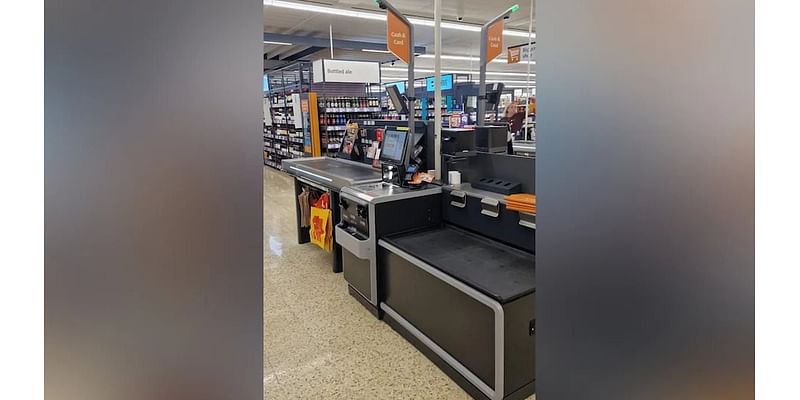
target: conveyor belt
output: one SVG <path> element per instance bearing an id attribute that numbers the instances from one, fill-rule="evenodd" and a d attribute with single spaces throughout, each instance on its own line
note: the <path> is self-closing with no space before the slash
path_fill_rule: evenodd
<path id="1" fill-rule="evenodd" d="M 470 233 L 454 227 L 447 226 L 443 228 L 387 237 L 385 241 L 459 280 L 503 304 L 535 291 L 535 256 L 481 236 Z"/>

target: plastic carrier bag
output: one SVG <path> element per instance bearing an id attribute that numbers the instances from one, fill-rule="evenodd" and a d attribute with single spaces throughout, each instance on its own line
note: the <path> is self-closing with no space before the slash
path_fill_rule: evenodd
<path id="1" fill-rule="evenodd" d="M 310 242 L 329 252 L 332 251 L 333 243 L 333 228 L 331 211 L 329 208 L 329 197 L 327 193 L 321 196 L 311 207 L 310 227 L 309 228 Z"/>

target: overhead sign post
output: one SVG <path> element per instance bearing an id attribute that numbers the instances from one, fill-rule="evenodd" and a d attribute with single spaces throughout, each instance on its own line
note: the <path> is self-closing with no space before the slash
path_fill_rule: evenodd
<path id="1" fill-rule="evenodd" d="M 514 5 L 482 26 L 481 31 L 480 54 L 480 71 L 477 122 L 479 126 L 485 125 L 486 101 L 486 67 L 489 62 L 498 56 L 503 52 L 503 39 L 504 21 L 510 14 L 519 10 L 519 5 Z"/>
<path id="2" fill-rule="evenodd" d="M 411 153 L 414 149 L 415 114 L 414 93 L 415 88 L 414 81 L 414 28 L 408 19 L 404 16 L 386 0 L 375 0 L 376 4 L 382 9 L 387 10 L 387 49 L 401 60 L 407 64 L 408 68 L 408 84 L 406 88 L 406 94 L 409 112 L 408 119 L 408 129 L 406 151 L 403 160 L 403 165 L 408 166 Z"/>

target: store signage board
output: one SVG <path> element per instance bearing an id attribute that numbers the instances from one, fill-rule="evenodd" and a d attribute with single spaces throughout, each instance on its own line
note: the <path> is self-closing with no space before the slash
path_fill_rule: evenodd
<path id="1" fill-rule="evenodd" d="M 450 115 L 449 120 L 449 127 L 452 128 L 458 128 L 462 127 L 461 113 L 454 113 Z"/>
<path id="2" fill-rule="evenodd" d="M 292 105 L 294 120 L 294 128 L 303 128 L 303 124 L 304 116 L 302 115 L 300 94 L 298 93 L 291 94 L 292 101 Z"/>
<path id="3" fill-rule="evenodd" d="M 271 103 L 269 97 L 264 97 L 263 100 L 263 111 L 265 119 L 265 123 L 268 125 L 272 125 L 273 123 L 271 107 Z"/>
<path id="4" fill-rule="evenodd" d="M 319 83 L 324 81 L 324 70 L 323 61 L 324 60 L 321 59 L 313 61 L 312 66 L 313 83 Z"/>
<path id="5" fill-rule="evenodd" d="M 500 55 L 503 51 L 503 41 L 504 19 L 500 19 L 488 27 L 487 31 L 486 56 L 487 54 L 486 64 Z"/>
<path id="6" fill-rule="evenodd" d="M 520 57 L 521 49 L 519 48 L 513 48 L 509 47 L 508 50 L 507 61 L 508 59 L 508 64 L 515 64 L 519 62 L 520 61 Z"/>
<path id="7" fill-rule="evenodd" d="M 377 84 L 380 83 L 380 64 L 376 62 L 337 60 L 322 59 L 314 61 L 312 65 L 313 79 L 314 83 L 326 82 L 337 83 L 359 83 L 366 84 L 373 83 Z"/>
<path id="8" fill-rule="evenodd" d="M 532 61 L 534 57 L 531 55 L 535 54 L 535 44 L 531 46 L 530 55 L 528 49 L 528 44 L 523 44 L 515 46 L 508 47 L 507 54 L 508 64 L 512 64 L 517 63 L 521 61 Z"/>
<path id="9" fill-rule="evenodd" d="M 387 12 L 387 47 L 390 52 L 407 64 L 409 63 L 411 54 L 409 41 L 410 35 L 410 27 L 398 16 L 389 9 Z"/>
<path id="10" fill-rule="evenodd" d="M 441 90 L 448 90 L 452 89 L 453 81 L 453 74 L 441 75 Z M 429 93 L 435 91 L 435 77 L 427 77 L 426 80 L 426 88 Z"/>

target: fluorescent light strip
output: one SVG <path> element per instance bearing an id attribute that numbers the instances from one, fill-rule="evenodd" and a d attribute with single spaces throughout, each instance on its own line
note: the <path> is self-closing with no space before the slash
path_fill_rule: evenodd
<path id="1" fill-rule="evenodd" d="M 291 43 L 284 42 L 270 41 L 263 41 L 264 44 L 280 45 L 289 46 L 294 45 Z"/>
<path id="2" fill-rule="evenodd" d="M 528 76 L 529 74 L 522 72 L 504 72 L 486 71 L 487 74 L 510 76 Z M 470 74 L 476 74 L 480 71 L 457 70 L 441 70 L 442 73 Z M 407 68 L 397 67 L 381 67 L 381 71 L 394 72 L 407 72 Z M 435 71 L 432 69 L 425 69 L 415 68 L 415 73 L 432 73 Z M 530 76 L 536 76 L 536 74 L 530 74 Z"/>
<path id="3" fill-rule="evenodd" d="M 315 5 L 308 3 L 300 3 L 278 0 L 264 0 L 263 4 L 267 6 L 272 6 L 303 11 L 310 11 L 318 13 L 353 17 L 358 18 L 385 21 L 387 16 L 381 14 L 362 12 L 352 10 L 340 9 Z"/>
<path id="4" fill-rule="evenodd" d="M 440 58 L 444 60 L 468 61 L 472 61 L 479 62 L 479 57 L 470 56 L 450 55 L 441 55 Z M 506 64 L 508 59 L 502 58 L 496 58 L 489 62 L 494 63 L 501 63 Z M 432 59 L 436 56 L 433 54 L 423 54 L 416 57 L 421 58 Z M 520 61 L 517 63 L 526 64 L 528 63 L 535 64 L 537 63 L 534 61 Z"/>
<path id="5" fill-rule="evenodd" d="M 529 82 L 522 80 L 512 80 L 514 81 L 504 80 L 488 79 L 484 82 L 489 83 L 504 83 L 507 87 L 516 86 L 523 86 L 527 85 L 534 86 L 536 82 L 534 79 Z M 382 77 L 382 83 L 389 83 L 394 82 L 403 81 L 403 77 Z M 468 82 L 479 83 L 479 79 L 473 79 Z M 420 86 L 425 86 L 424 81 Z M 417 80 L 418 84 L 419 85 L 420 80 Z"/>
<path id="6" fill-rule="evenodd" d="M 386 21 L 386 15 L 381 13 L 366 12 L 315 5 L 308 3 L 302 3 L 279 0 L 263 0 L 263 5 L 297 10 L 302 11 L 310 11 L 320 13 L 373 20 Z M 449 29 L 473 32 L 480 32 L 481 27 L 477 25 L 451 22 L 442 22 L 440 26 L 444 29 Z M 412 17 L 408 19 L 412 24 L 433 27 L 434 23 L 432 19 Z M 528 37 L 528 33 L 523 31 L 503 30 L 504 35 L 518 37 Z M 535 39 L 535 32 L 531 35 Z"/>
<path id="7" fill-rule="evenodd" d="M 388 53 L 390 54 L 391 52 L 387 50 L 383 50 L 365 49 L 361 49 L 362 52 L 382 53 Z"/>
<path id="8" fill-rule="evenodd" d="M 468 56 L 448 55 L 441 55 L 440 58 L 446 60 L 450 60 L 473 61 L 477 61 L 480 59 L 477 57 Z M 424 54 L 417 56 L 420 58 L 427 58 L 431 59 L 435 58 L 435 54 Z"/>
<path id="9" fill-rule="evenodd" d="M 503 34 L 508 36 L 521 37 L 528 38 L 528 32 L 520 31 L 503 30 Z M 531 34 L 531 38 L 534 39 L 536 38 L 536 34 L 537 33 L 533 32 Z"/>

